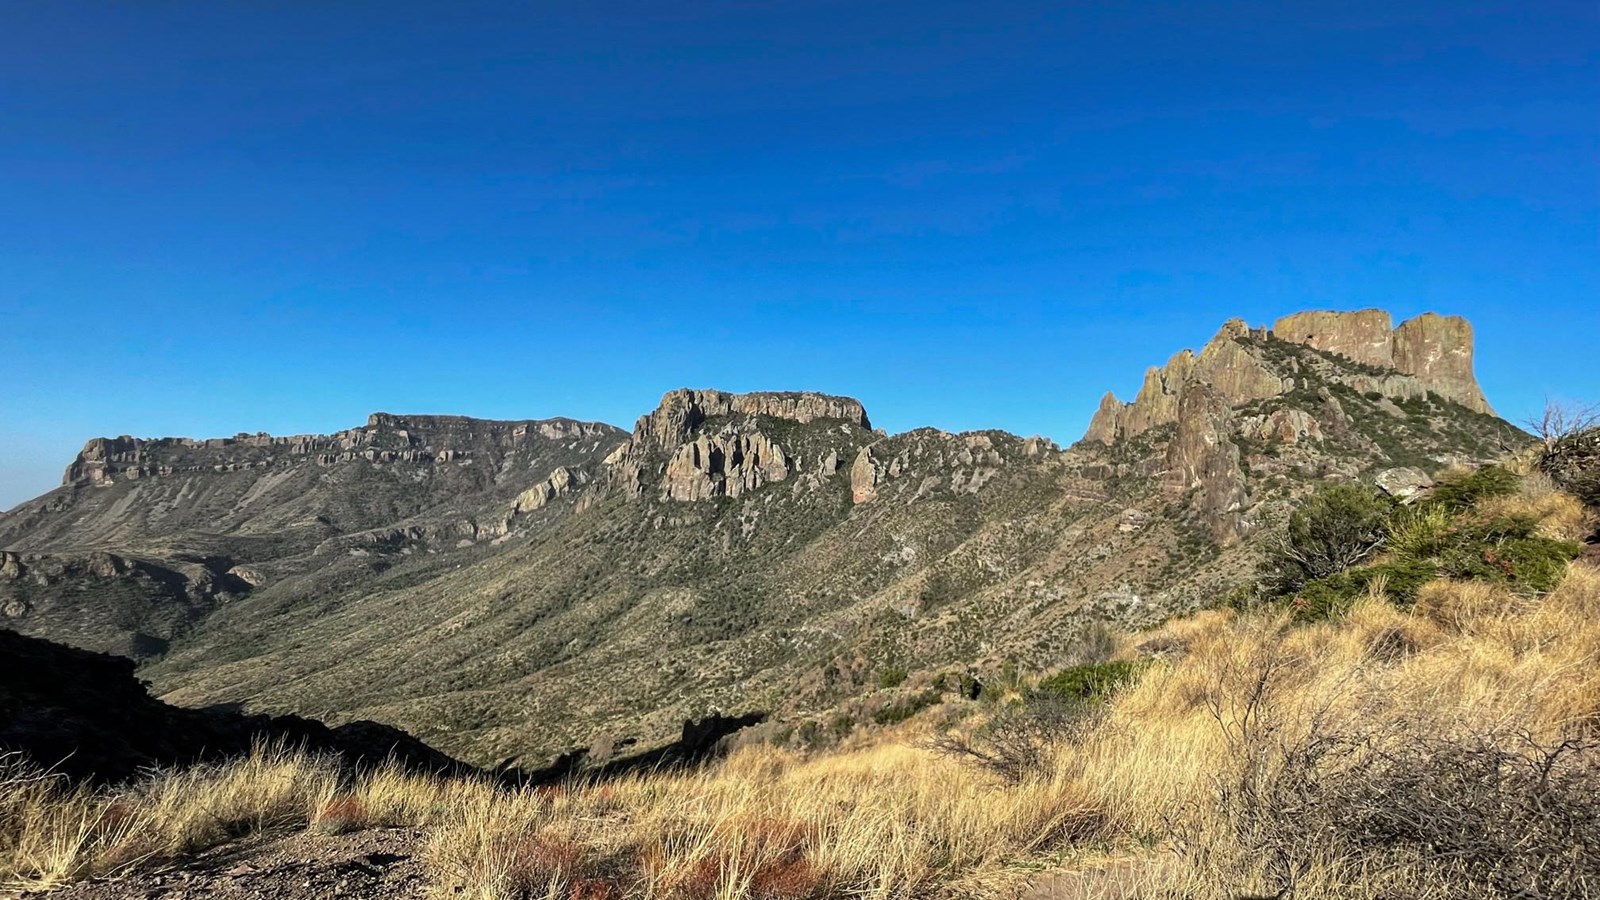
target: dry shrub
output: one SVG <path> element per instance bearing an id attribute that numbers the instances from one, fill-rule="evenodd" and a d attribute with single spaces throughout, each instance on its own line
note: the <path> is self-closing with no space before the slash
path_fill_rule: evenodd
<path id="1" fill-rule="evenodd" d="M 1479 731 L 1520 728 L 1542 742 L 1559 742 L 1575 728 L 1600 728 L 1600 569 L 1578 562 L 1551 594 L 1539 599 L 1513 597 L 1506 589 L 1472 582 L 1437 582 L 1427 586 L 1417 609 L 1404 611 L 1374 596 L 1363 599 L 1341 620 L 1296 627 L 1268 613 L 1212 612 L 1174 623 L 1146 641 L 1171 637 L 1185 652 L 1149 668 L 1138 682 L 1112 700 L 1104 724 L 1059 750 L 1057 765 L 1074 772 L 1107 815 L 1110 833 L 1159 839 L 1174 823 L 1204 829 L 1208 819 L 1192 800 L 1211 793 L 1232 753 L 1225 734 L 1268 711 L 1292 739 L 1304 737 L 1318 720 L 1365 721 L 1393 726 L 1443 715 Z M 1264 686 L 1257 681 L 1264 670 L 1273 676 Z"/>
<path id="2" fill-rule="evenodd" d="M 64 778 L 38 769 L 18 754 L 0 754 L 0 890 L 41 890 L 94 874 L 124 868 L 150 853 L 140 845 L 140 821 L 123 807 L 102 807 L 90 791 L 72 787 Z"/>
<path id="3" fill-rule="evenodd" d="M 1059 749 L 1084 735 L 1098 721 L 1093 711 L 1077 703 L 1050 694 L 1017 701 L 1002 708 L 978 728 L 969 732 L 955 732 L 944 735 L 933 742 L 932 747 L 942 754 L 975 763 L 1013 785 L 1048 774 L 1055 766 Z"/>
<path id="4" fill-rule="evenodd" d="M 836 755 L 808 757 L 775 748 L 752 746 L 735 751 L 722 766 L 697 773 L 636 775 L 610 782 L 603 802 L 591 788 L 576 788 L 558 800 L 531 791 L 501 792 L 480 799 L 454 823 L 436 830 L 427 854 L 442 894 L 483 899 L 542 896 L 545 888 L 511 877 L 507 851 L 518 835 L 560 832 L 587 852 L 578 877 L 606 877 L 622 885 L 629 896 L 730 898 L 741 897 L 801 898 L 853 894 L 895 896 L 937 894 L 953 881 L 998 871 L 1012 860 L 1095 833 L 1102 819 L 1075 781 L 1053 772 L 1013 785 L 917 746 L 885 745 Z"/>
<path id="5" fill-rule="evenodd" d="M 1217 791 L 1217 824 L 1189 834 L 1183 846 L 1196 871 L 1219 894 L 1245 892 L 1267 896 L 1365 897 L 1398 895 L 1472 900 L 1507 897 L 1581 897 L 1600 889 L 1600 819 L 1594 815 L 1595 796 L 1600 795 L 1600 745 L 1578 736 L 1545 743 L 1525 733 L 1450 731 L 1432 722 L 1349 730 L 1318 727 L 1302 737 L 1286 740 L 1267 722 L 1235 747 L 1234 769 Z"/>
<path id="6" fill-rule="evenodd" d="M 160 836 L 161 856 L 178 856 L 205 849 L 254 832 L 283 827 L 305 826 L 316 808 L 332 795 L 341 776 L 332 760 L 297 752 L 280 745 L 259 747 L 249 755 L 224 763 L 201 765 L 165 772 L 127 788 L 123 800 L 137 808 L 154 833 Z"/>

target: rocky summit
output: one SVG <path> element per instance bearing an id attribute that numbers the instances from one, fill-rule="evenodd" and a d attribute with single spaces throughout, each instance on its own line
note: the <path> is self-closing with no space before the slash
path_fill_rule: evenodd
<path id="1" fill-rule="evenodd" d="M 1495 416 L 1472 376 L 1472 331 L 1463 319 L 1427 314 L 1394 326 L 1386 312 L 1292 314 L 1266 327 L 1231 320 L 1197 352 L 1182 351 L 1149 372 L 1131 403 L 1107 394 L 1082 440 L 1068 448 L 999 431 L 881 433 L 858 400 L 807 392 L 671 391 L 630 430 L 566 419 L 494 422 L 457 417 L 373 415 L 364 426 L 327 436 L 93 440 L 69 467 L 63 486 L 0 517 L 0 608 L 6 627 L 85 648 L 133 655 L 164 700 L 189 707 L 237 703 L 252 712 L 386 723 L 472 763 L 540 768 L 577 750 L 667 742 L 689 718 L 764 714 L 773 736 L 804 733 L 851 711 L 866 687 L 919 671 L 985 679 L 1012 666 L 1065 666 L 1111 624 L 1143 625 L 1214 602 L 1253 571 L 1262 545 L 1299 495 L 1326 481 L 1365 480 L 1401 496 L 1450 464 L 1491 458 L 1528 437 Z"/>

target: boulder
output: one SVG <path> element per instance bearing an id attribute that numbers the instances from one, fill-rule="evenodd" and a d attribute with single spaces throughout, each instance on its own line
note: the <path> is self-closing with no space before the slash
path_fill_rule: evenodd
<path id="1" fill-rule="evenodd" d="M 1427 473 L 1415 467 L 1396 467 L 1383 470 L 1376 475 L 1374 480 L 1377 487 L 1386 494 L 1398 501 L 1405 503 L 1412 501 L 1423 492 L 1432 487 L 1433 481 Z"/>

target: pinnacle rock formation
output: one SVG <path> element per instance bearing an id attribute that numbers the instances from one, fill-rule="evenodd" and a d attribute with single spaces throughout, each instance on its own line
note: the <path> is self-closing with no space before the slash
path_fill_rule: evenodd
<path id="1" fill-rule="evenodd" d="M 638 419 L 629 442 L 605 459 L 612 484 L 630 496 L 641 497 L 654 490 L 662 499 L 685 502 L 740 496 L 763 485 L 786 480 L 797 471 L 794 454 L 762 430 L 762 419 L 806 425 L 832 421 L 860 431 L 871 430 L 870 422 L 861 403 L 853 399 L 809 392 L 758 392 L 739 394 L 713 390 L 679 389 L 665 394 L 656 409 Z M 825 460 L 820 462 L 819 471 L 831 475 Z"/>
<path id="2" fill-rule="evenodd" d="M 1162 483 L 1170 495 L 1187 495 L 1217 540 L 1226 542 L 1243 536 L 1252 499 L 1246 472 L 1277 472 L 1296 478 L 1349 477 L 1404 450 L 1409 462 L 1436 466 L 1465 459 L 1448 453 L 1433 455 L 1419 444 L 1417 432 L 1423 428 L 1439 435 L 1420 444 L 1462 445 L 1457 436 L 1474 434 L 1484 453 L 1495 449 L 1481 443 L 1489 433 L 1515 437 L 1495 418 L 1473 375 L 1472 329 L 1463 318 L 1426 313 L 1393 327 L 1389 313 L 1371 309 L 1353 312 L 1309 311 L 1281 317 L 1269 328 L 1251 328 L 1239 319 L 1230 320 L 1197 354 L 1181 350 L 1163 366 L 1148 370 L 1135 400 L 1125 404 L 1109 393 L 1102 400 L 1080 445 L 1140 456 L 1146 473 L 1157 458 L 1165 468 Z"/>
<path id="3" fill-rule="evenodd" d="M 1345 381 L 1362 392 L 1375 392 L 1396 399 L 1421 399 L 1432 393 L 1478 413 L 1493 414 L 1473 375 L 1473 338 L 1470 324 L 1464 318 L 1426 313 L 1393 327 L 1389 313 L 1376 309 L 1351 312 L 1315 311 L 1297 313 L 1278 319 L 1271 329 L 1251 330 L 1241 319 L 1230 320 L 1197 356 L 1186 349 L 1173 356 L 1165 366 L 1148 370 L 1142 387 L 1132 403 L 1123 403 L 1109 392 L 1102 400 L 1083 439 L 1107 445 L 1177 421 L 1180 396 L 1191 382 L 1209 384 L 1233 407 L 1289 393 L 1296 385 L 1291 373 L 1277 373 L 1265 345 L 1272 340 L 1303 346 L 1356 363 L 1365 370 L 1349 373 Z"/>

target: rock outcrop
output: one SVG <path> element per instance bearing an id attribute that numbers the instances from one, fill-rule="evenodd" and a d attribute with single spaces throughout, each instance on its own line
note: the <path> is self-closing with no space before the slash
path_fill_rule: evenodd
<path id="1" fill-rule="evenodd" d="M 1470 323 L 1465 318 L 1425 313 L 1401 324 L 1393 334 L 1394 368 L 1403 373 L 1415 376 L 1430 390 L 1439 395 L 1451 399 L 1476 412 L 1488 414 L 1493 413 L 1475 378 L 1473 361 L 1474 339 Z"/>
<path id="2" fill-rule="evenodd" d="M 763 417 L 805 425 L 833 421 L 861 431 L 872 428 L 863 406 L 854 399 L 807 392 L 761 392 L 738 394 L 714 390 L 679 389 L 665 394 L 657 408 L 637 421 L 629 442 L 606 458 L 609 482 L 629 496 L 641 497 L 654 490 L 665 500 L 689 502 L 719 497 L 737 497 L 764 485 L 786 480 L 797 471 L 794 454 L 761 429 Z M 840 464 L 835 452 L 830 463 L 826 455 L 819 464 L 817 478 L 832 474 Z"/>
<path id="3" fill-rule="evenodd" d="M 634 441 L 648 440 L 663 448 L 673 448 L 689 438 L 695 428 L 707 419 L 737 415 L 748 416 L 765 416 L 806 424 L 821 419 L 840 419 L 865 429 L 872 428 L 862 404 L 854 399 L 807 392 L 757 392 L 737 394 L 713 390 L 680 389 L 666 393 L 655 410 L 639 419 L 633 432 Z"/>
<path id="4" fill-rule="evenodd" d="M 667 463 L 661 484 L 668 498 L 681 501 L 701 500 L 719 496 L 736 497 L 768 483 L 785 480 L 790 472 L 790 462 L 783 449 L 759 430 L 745 433 L 702 435 L 678 447 Z"/>
<path id="5" fill-rule="evenodd" d="M 1392 328 L 1389 313 L 1373 309 L 1354 312 L 1303 312 L 1279 319 L 1271 333 L 1280 340 L 1301 344 L 1369 366 L 1413 377 L 1416 387 L 1395 381 L 1379 382 L 1376 389 L 1411 399 L 1429 392 L 1454 401 L 1475 412 L 1493 414 L 1476 381 L 1473 368 L 1473 334 L 1470 324 L 1462 317 L 1423 313 Z"/>
<path id="6" fill-rule="evenodd" d="M 1229 439 L 1233 431 L 1232 412 L 1225 396 L 1208 385 L 1198 384 L 1183 392 L 1175 431 L 1166 453 L 1167 485 L 1172 493 L 1196 492 L 1192 507 L 1212 527 L 1213 537 L 1221 543 L 1227 543 L 1240 534 L 1239 514 L 1248 506 L 1250 500 L 1240 462 L 1240 448 Z"/>
<path id="7" fill-rule="evenodd" d="M 1188 350 L 1179 351 L 1165 366 L 1148 370 L 1142 387 L 1133 403 L 1123 404 L 1111 393 L 1104 397 L 1085 437 L 1103 444 L 1115 443 L 1118 439 L 1136 437 L 1156 427 L 1177 422 L 1182 394 L 1191 383 L 1210 384 L 1231 406 L 1279 395 L 1287 389 L 1283 379 L 1270 369 L 1256 349 L 1239 341 L 1252 333 L 1242 320 L 1229 320 L 1197 356 Z"/>
<path id="8" fill-rule="evenodd" d="M 518 496 L 512 507 L 512 515 L 531 512 L 542 508 L 555 498 L 567 495 L 588 482 L 588 475 L 582 471 L 561 466 L 556 468 L 546 480 L 528 489 Z"/>
<path id="9" fill-rule="evenodd" d="M 1440 465 L 1483 457 L 1515 437 L 1515 430 L 1495 419 L 1472 373 L 1472 329 L 1464 319 L 1427 313 L 1393 327 L 1390 315 L 1380 309 L 1351 312 L 1313 311 L 1284 316 L 1268 330 L 1231 319 L 1197 354 L 1184 350 L 1147 372 L 1136 399 L 1126 405 L 1109 393 L 1102 399 L 1082 442 L 1089 447 L 1117 448 L 1107 472 L 1153 474 L 1164 466 L 1163 486 L 1169 495 L 1187 495 L 1186 507 L 1224 544 L 1250 531 L 1252 499 L 1248 486 L 1277 475 L 1281 483 L 1354 478 L 1382 467 L 1426 478 L 1419 468 L 1395 468 L 1398 462 L 1422 459 Z M 1459 436 L 1470 432 L 1479 443 L 1469 458 L 1458 455 Z"/>
<path id="10" fill-rule="evenodd" d="M 1198 355 L 1182 350 L 1161 367 L 1149 369 L 1136 399 L 1125 404 L 1109 393 L 1103 397 L 1083 440 L 1107 445 L 1177 421 L 1182 394 L 1191 383 L 1210 385 L 1230 407 L 1287 394 L 1295 385 L 1293 374 L 1276 372 L 1267 358 L 1266 343 L 1269 339 L 1301 345 L 1351 361 L 1365 370 L 1348 372 L 1343 379 L 1356 391 L 1379 393 L 1397 400 L 1419 400 L 1431 393 L 1479 413 L 1493 414 L 1473 375 L 1473 338 L 1470 325 L 1464 318 L 1426 313 L 1392 328 L 1389 313 L 1376 309 L 1353 312 L 1311 311 L 1282 317 L 1269 329 L 1251 330 L 1241 319 L 1230 320 Z"/>
<path id="11" fill-rule="evenodd" d="M 1273 336 L 1280 340 L 1310 346 L 1321 351 L 1338 355 L 1362 364 L 1382 368 L 1394 368 L 1393 338 L 1391 317 L 1387 312 L 1375 308 L 1352 312 L 1320 311 L 1300 312 L 1279 318 L 1271 328 Z"/>
<path id="12" fill-rule="evenodd" d="M 877 470 L 869 447 L 862 447 L 851 467 L 850 478 L 853 504 L 867 503 L 876 497 Z"/>

